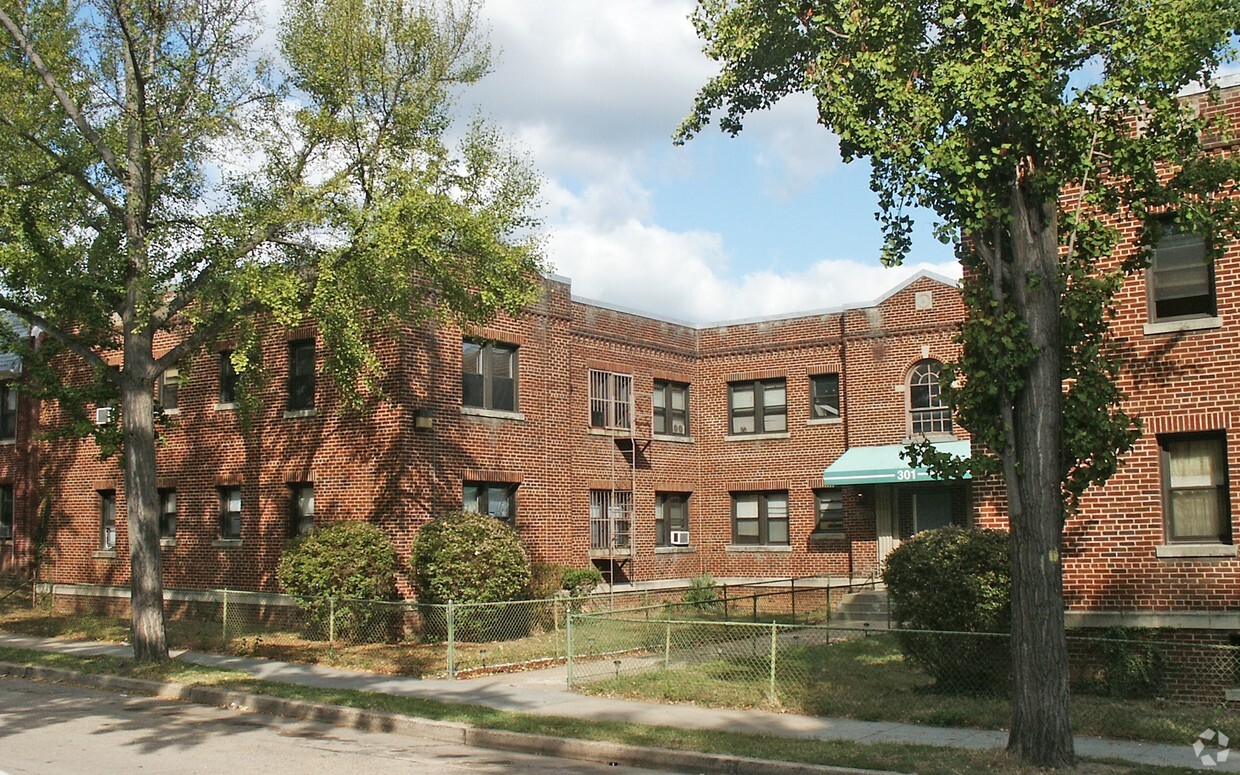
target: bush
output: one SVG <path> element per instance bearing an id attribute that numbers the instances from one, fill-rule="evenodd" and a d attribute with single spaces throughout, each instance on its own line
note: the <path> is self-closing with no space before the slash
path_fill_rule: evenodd
<path id="1" fill-rule="evenodd" d="M 703 573 L 691 579 L 689 588 L 683 594 L 682 599 L 683 603 L 690 606 L 699 611 L 708 611 L 722 605 L 717 589 L 717 585 L 711 574 Z"/>
<path id="2" fill-rule="evenodd" d="M 1010 633 L 1010 539 L 1008 533 L 949 527 L 919 534 L 905 542 L 888 556 L 884 573 L 893 619 L 903 628 L 951 633 L 979 633 L 972 636 L 965 634 L 928 634 L 900 630 L 898 637 L 906 657 L 927 671 L 941 688 L 951 690 L 991 690 L 1006 684 L 1009 660 L 1009 639 L 980 633 Z"/>
<path id="3" fill-rule="evenodd" d="M 1166 694 L 1165 676 L 1167 665 L 1167 658 L 1161 647 L 1156 643 L 1141 640 L 1142 631 L 1116 627 L 1104 631 L 1102 648 L 1103 666 L 1096 678 L 1094 690 L 1111 697 L 1129 699 L 1152 699 Z"/>
<path id="4" fill-rule="evenodd" d="M 419 604 L 470 604 L 495 603 L 520 599 L 528 589 L 531 579 L 530 561 L 519 536 L 513 528 L 493 517 L 467 512 L 455 512 L 435 518 L 420 529 L 414 539 L 410 560 L 411 578 Z M 455 612 L 456 637 L 463 640 L 490 640 L 527 634 L 529 627 L 529 606 L 520 607 L 518 621 L 506 619 L 502 606 L 458 608 Z M 446 634 L 446 623 L 437 608 L 422 612 L 432 633 Z"/>
<path id="5" fill-rule="evenodd" d="M 277 575 L 284 590 L 299 599 L 301 605 L 309 611 L 309 624 L 320 636 L 328 631 L 328 619 L 333 606 L 326 598 L 334 598 L 335 633 L 344 639 L 372 641 L 387 639 L 398 617 L 394 606 L 378 605 L 371 601 L 392 601 L 396 599 L 395 577 L 398 561 L 395 547 L 383 530 L 368 522 L 339 522 L 313 531 L 290 542 L 278 566 Z"/>

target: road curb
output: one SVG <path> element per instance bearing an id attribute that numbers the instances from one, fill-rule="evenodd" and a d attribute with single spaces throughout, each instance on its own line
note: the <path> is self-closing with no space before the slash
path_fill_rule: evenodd
<path id="1" fill-rule="evenodd" d="M 778 761 L 558 737 L 546 735 L 479 728 L 464 723 L 440 721 L 203 686 L 154 681 L 24 664 L 0 662 L 0 676 L 64 683 L 87 687 L 245 710 L 263 714 L 324 723 L 364 730 L 423 737 L 455 744 L 626 766 L 744 775 L 897 775 L 882 771 Z"/>

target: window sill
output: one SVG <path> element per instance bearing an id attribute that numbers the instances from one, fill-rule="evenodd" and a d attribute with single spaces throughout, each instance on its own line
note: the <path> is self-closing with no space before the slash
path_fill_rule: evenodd
<path id="1" fill-rule="evenodd" d="M 658 441 L 676 443 L 691 444 L 695 441 L 693 437 L 689 435 L 681 435 L 659 434 L 653 434 L 653 439 Z"/>
<path id="2" fill-rule="evenodd" d="M 240 548 L 244 545 L 242 539 L 216 539 L 212 541 L 212 547 L 222 549 L 235 549 Z"/>
<path id="3" fill-rule="evenodd" d="M 8 438 L 6 439 L 0 439 L 0 446 L 16 446 L 16 438 Z"/>
<path id="4" fill-rule="evenodd" d="M 725 552 L 730 553 L 791 553 L 793 548 L 789 545 L 773 545 L 751 544 L 742 545 L 730 544 L 725 547 Z"/>
<path id="5" fill-rule="evenodd" d="M 809 426 L 826 425 L 831 425 L 842 424 L 842 417 L 830 417 L 826 418 L 820 418 L 808 419 L 805 424 Z"/>
<path id="6" fill-rule="evenodd" d="M 160 544 L 161 548 L 175 548 L 178 544 L 177 540 L 174 536 L 173 538 L 160 538 Z"/>
<path id="7" fill-rule="evenodd" d="M 215 411 L 232 411 L 238 408 L 238 402 L 221 402 L 214 404 L 213 409 Z"/>
<path id="8" fill-rule="evenodd" d="M 656 546 L 653 552 L 657 555 L 694 554 L 697 551 L 695 547 L 689 546 Z"/>
<path id="9" fill-rule="evenodd" d="M 464 416 L 470 416 L 493 419 L 520 421 L 525 421 L 525 415 L 517 411 L 495 410 L 476 407 L 461 406 L 460 410 L 460 414 Z"/>
<path id="10" fill-rule="evenodd" d="M 1228 702 L 1240 702 L 1240 689 L 1229 689 L 1225 691 L 1225 700 Z"/>
<path id="11" fill-rule="evenodd" d="M 778 439 L 786 439 L 790 438 L 790 432 L 759 433 L 730 435 L 724 436 L 724 441 L 728 442 L 743 441 L 773 440 Z"/>
<path id="12" fill-rule="evenodd" d="M 1170 544 L 1160 545 L 1155 548 L 1156 557 L 1165 559 L 1186 558 L 1224 558 L 1237 556 L 1237 549 L 1235 545 L 1223 544 L 1187 544 Z"/>
<path id="13" fill-rule="evenodd" d="M 1221 328 L 1223 324 L 1222 318 L 1218 316 L 1203 317 L 1145 323 L 1143 330 L 1144 335 L 1153 335 L 1214 329 Z"/>
<path id="14" fill-rule="evenodd" d="M 845 540 L 847 536 L 844 531 L 817 532 L 811 532 L 809 538 L 811 542 L 823 542 Z"/>
<path id="15" fill-rule="evenodd" d="M 283 413 L 283 419 L 297 419 L 317 417 L 319 414 L 317 408 L 307 408 L 305 409 L 299 409 L 285 410 Z"/>
<path id="16" fill-rule="evenodd" d="M 161 412 L 164 416 L 173 417 L 179 416 L 181 414 L 181 410 L 178 408 L 173 408 L 171 409 L 160 409 Z"/>
<path id="17" fill-rule="evenodd" d="M 629 429 L 617 428 L 607 428 L 591 427 L 587 430 L 589 435 L 616 438 L 628 438 L 631 436 L 639 438 L 635 433 Z"/>
<path id="18" fill-rule="evenodd" d="M 117 553 L 115 549 L 108 550 L 97 550 L 92 553 L 92 559 L 100 559 L 113 560 L 117 558 Z"/>

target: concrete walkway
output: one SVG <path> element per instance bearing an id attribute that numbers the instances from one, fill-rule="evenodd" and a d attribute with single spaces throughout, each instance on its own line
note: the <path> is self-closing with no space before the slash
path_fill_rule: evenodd
<path id="1" fill-rule="evenodd" d="M 564 668 L 494 675 L 466 680 L 424 679 L 397 677 L 311 665 L 183 651 L 178 658 L 198 664 L 244 671 L 264 680 L 325 688 L 347 689 L 438 700 L 532 714 L 809 739 L 918 744 L 980 749 L 1001 749 L 1006 745 L 1007 732 L 815 717 L 762 711 L 721 709 L 586 696 L 568 691 Z M 1197 768 L 1220 772 L 1240 772 L 1240 753 L 1214 766 L 1202 766 L 1189 739 L 1179 746 L 1077 736 L 1076 751 L 1081 757 L 1123 760 L 1138 764 Z M 86 655 L 133 656 L 129 646 L 0 634 L 0 645 Z M 1221 730 L 1240 742 L 1240 730 Z"/>

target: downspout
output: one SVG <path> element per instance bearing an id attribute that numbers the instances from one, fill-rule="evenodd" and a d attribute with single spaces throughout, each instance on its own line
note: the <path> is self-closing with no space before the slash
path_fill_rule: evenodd
<path id="1" fill-rule="evenodd" d="M 840 415 L 842 419 L 843 445 L 845 452 L 850 448 L 849 424 L 850 420 L 847 404 L 848 385 L 847 372 L 847 344 L 846 323 L 847 309 L 840 311 L 839 326 L 839 336 L 840 340 L 839 351 L 840 370 L 839 377 L 839 391 Z M 854 561 L 853 543 L 850 539 L 848 543 L 848 577 L 850 589 L 855 570 Z"/>

